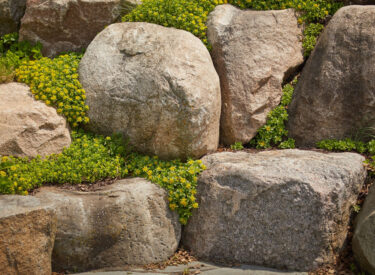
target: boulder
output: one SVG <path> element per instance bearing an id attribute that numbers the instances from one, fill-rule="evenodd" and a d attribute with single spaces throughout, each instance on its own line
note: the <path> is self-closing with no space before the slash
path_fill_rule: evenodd
<path id="1" fill-rule="evenodd" d="M 364 5 L 375 5 L 375 0 L 347 0 L 343 1 L 345 4 Z"/>
<path id="2" fill-rule="evenodd" d="M 0 36 L 10 33 L 15 32 L 17 32 L 19 28 L 21 19 L 24 14 L 26 6 L 26 0 L 0 0 Z"/>
<path id="3" fill-rule="evenodd" d="M 237 142 L 249 142 L 255 135 L 258 129 L 265 124 L 269 112 L 279 104 L 282 94 L 282 84 L 294 71 L 297 67 L 303 63 L 302 30 L 297 21 L 297 17 L 292 9 L 276 11 L 263 11 L 241 10 L 230 5 L 221 5 L 216 7 L 209 16 L 207 24 L 208 30 L 208 39 L 212 46 L 212 58 L 221 81 L 222 107 L 220 141 L 227 145 Z"/>
<path id="4" fill-rule="evenodd" d="M 375 47 L 372 47 L 375 43 L 375 6 L 347 6 L 339 10 L 333 17 L 321 35 L 316 46 L 303 70 L 294 93 L 292 101 L 289 107 L 289 119 L 288 126 L 290 136 L 294 138 L 297 146 L 313 146 L 322 139 L 342 139 L 348 137 L 364 138 L 363 133 L 375 126 Z"/>
<path id="5" fill-rule="evenodd" d="M 275 150 L 256 153 L 237 152 L 216 153 L 202 158 L 208 169 L 201 174 L 198 184 L 197 197 L 200 207 L 193 214 L 184 230 L 182 243 L 193 252 L 199 259 L 217 262 L 251 264 L 290 270 L 310 271 L 323 264 L 333 263 L 336 253 L 342 248 L 346 238 L 351 206 L 354 204 L 366 177 L 366 171 L 363 165 L 364 156 L 353 153 L 325 153 L 297 150 Z"/>
<path id="6" fill-rule="evenodd" d="M 47 204 L 41 202 L 36 198 L 30 196 L 0 195 L 0 274 L 15 275 L 21 274 L 40 275 L 51 275 L 51 257 L 56 231 L 56 215 L 54 210 Z"/>
<path id="7" fill-rule="evenodd" d="M 119 19 L 122 7 L 126 7 L 135 5 L 141 1 L 137 0 L 47 0 L 28 0 L 25 15 L 22 19 L 20 33 L 20 40 L 27 40 L 33 42 L 41 42 L 43 45 L 43 54 L 50 57 L 62 52 L 71 51 L 79 51 L 85 49 L 98 33 L 108 25 Z"/>
<path id="8" fill-rule="evenodd" d="M 80 64 L 79 70 L 81 83 L 86 91 L 87 98 L 86 103 L 90 108 L 88 115 L 91 121 L 89 128 L 95 132 L 103 134 L 121 133 L 130 140 L 130 144 L 138 151 L 145 154 L 156 155 L 164 159 L 199 157 L 218 148 L 220 111 L 221 105 L 219 79 L 208 51 L 202 42 L 189 32 L 147 23 L 118 23 L 110 26 L 100 33 L 89 46 Z"/>
<path id="9" fill-rule="evenodd" d="M 372 187 L 366 199 L 361 211 L 356 219 L 355 223 L 354 232 L 352 243 L 352 247 L 356 261 L 360 264 L 362 270 L 368 272 L 368 274 L 375 274 L 375 188 Z"/>
<path id="10" fill-rule="evenodd" d="M 57 228 L 56 239 L 53 254 L 52 263 L 54 271 L 69 270 L 75 272 L 107 267 L 117 267 L 129 264 L 137 264 L 142 265 L 167 260 L 176 250 L 180 241 L 181 229 L 177 214 L 169 209 L 166 192 L 161 187 L 139 178 L 121 180 L 91 192 L 82 192 L 58 189 L 54 187 L 44 187 L 35 195 L 42 200 L 52 203 L 57 212 Z"/>
<path id="11" fill-rule="evenodd" d="M 56 110 L 40 101 L 36 101 L 32 96 L 30 90 L 26 85 L 18 83 L 0 84 L 0 155 L 11 155 L 19 157 L 34 157 L 38 155 L 45 156 L 54 153 L 61 153 L 64 147 L 68 147 L 71 142 L 70 135 L 66 121 L 63 117 L 57 114 Z"/>

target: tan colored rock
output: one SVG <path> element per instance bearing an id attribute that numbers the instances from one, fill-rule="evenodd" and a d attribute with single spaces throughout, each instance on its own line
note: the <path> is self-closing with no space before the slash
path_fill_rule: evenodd
<path id="1" fill-rule="evenodd" d="M 207 24 L 208 30 L 208 39 L 212 46 L 212 57 L 221 82 L 222 106 L 220 141 L 227 145 L 237 142 L 249 142 L 254 136 L 259 128 L 265 124 L 268 113 L 279 104 L 282 94 L 282 82 L 303 62 L 302 31 L 297 22 L 297 18 L 293 10 L 269 11 L 263 11 L 241 10 L 230 5 L 221 5 L 216 7 L 209 16 Z"/>
<path id="2" fill-rule="evenodd" d="M 347 5 L 373 5 L 375 4 L 375 0 L 344 0 L 343 2 Z"/>
<path id="3" fill-rule="evenodd" d="M 368 131 L 375 128 L 375 46 L 375 6 L 347 6 L 338 10 L 325 28 L 319 39 L 302 72 L 294 92 L 292 101 L 289 107 L 289 116 L 288 125 L 289 135 L 294 138 L 297 146 L 315 146 L 317 142 L 327 139 L 361 138 L 366 141 Z"/>
<path id="4" fill-rule="evenodd" d="M 352 243 L 353 252 L 356 260 L 360 265 L 362 270 L 368 272 L 368 274 L 375 274 L 375 190 L 374 186 L 372 186 L 363 206 L 357 218 L 356 217 L 354 232 Z"/>
<path id="5" fill-rule="evenodd" d="M 87 49 L 79 68 L 80 80 L 86 92 L 87 98 L 86 102 L 90 109 L 88 113 L 91 130 L 103 134 L 122 133 L 137 151 L 167 159 L 194 157 L 200 157 L 208 152 L 217 150 L 219 137 L 219 124 L 221 103 L 219 79 L 214 67 L 208 50 L 200 40 L 189 32 L 147 23 L 121 23 L 111 25 L 98 35 Z"/>
<path id="6" fill-rule="evenodd" d="M 180 241 L 181 229 L 177 214 L 169 209 L 167 197 L 167 192 L 157 185 L 140 178 L 119 180 L 114 184 L 103 187 L 91 192 L 83 192 L 64 190 L 52 187 L 44 187 L 35 195 L 43 201 L 52 203 L 57 212 L 57 231 L 55 244 L 53 252 L 53 269 L 57 271 L 61 270 L 80 271 L 109 267 L 113 268 L 131 264 L 143 265 L 167 260 L 176 250 Z"/>
<path id="7" fill-rule="evenodd" d="M 51 257 L 56 231 L 56 215 L 53 209 L 47 204 L 43 204 L 36 198 L 29 196 L 0 195 L 0 274 L 9 275 L 18 275 L 22 274 L 33 275 L 51 275 Z"/>
<path id="8" fill-rule="evenodd" d="M 363 165 L 364 157 L 353 153 L 325 153 L 297 150 L 276 150 L 254 153 L 236 152 L 217 153 L 206 156 L 202 160 L 208 168 L 200 176 L 198 184 L 197 197 L 200 206 L 193 214 L 184 230 L 182 242 L 188 248 L 200 259 L 215 262 L 239 263 L 302 271 L 310 271 L 324 264 L 332 263 L 336 255 L 342 248 L 346 239 L 351 207 L 355 202 L 366 177 L 366 170 Z"/>
<path id="9" fill-rule="evenodd" d="M 122 6 L 127 7 L 138 4 L 141 1 L 133 0 L 43 0 L 28 0 L 25 15 L 22 19 L 20 33 L 20 40 L 26 40 L 34 42 L 41 42 L 43 45 L 43 53 L 48 56 L 54 56 L 58 53 L 68 51 L 78 51 L 86 48 L 96 35 L 108 25 L 118 20 L 121 12 Z"/>
<path id="10" fill-rule="evenodd" d="M 68 147 L 71 142 L 70 134 L 65 119 L 61 116 L 57 114 L 56 110 L 40 101 L 36 101 L 32 96 L 30 90 L 26 85 L 18 83 L 0 84 L 0 155 L 11 155 L 21 157 L 34 157 L 38 155 L 45 156 L 54 153 L 61 153 L 64 147 Z"/>
<path id="11" fill-rule="evenodd" d="M 20 26 L 20 22 L 22 17 L 24 14 L 26 6 L 26 0 L 0 0 L 0 36 L 10 33 L 15 32 L 17 32 Z"/>

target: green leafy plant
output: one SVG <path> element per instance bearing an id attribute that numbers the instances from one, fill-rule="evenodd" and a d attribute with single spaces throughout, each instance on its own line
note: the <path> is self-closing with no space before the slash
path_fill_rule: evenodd
<path id="1" fill-rule="evenodd" d="M 302 24 L 318 23 L 323 20 L 328 16 L 333 14 L 344 4 L 329 0 L 266 0 L 198 0 L 145 0 L 142 4 L 138 6 L 129 13 L 122 17 L 122 21 L 127 22 L 146 22 L 153 23 L 168 27 L 172 27 L 189 31 L 202 40 L 205 45 L 210 48 L 207 38 L 206 32 L 207 28 L 205 24 L 209 13 L 218 5 L 224 4 L 228 3 L 243 9 L 264 10 L 278 10 L 282 9 L 293 8 L 299 12 L 300 16 L 298 22 Z M 314 39 L 319 33 L 316 32 L 317 26 L 306 27 L 308 36 L 305 41 L 306 51 L 306 56 L 310 53 L 314 43 Z"/>
<path id="2" fill-rule="evenodd" d="M 18 34 L 16 33 L 9 33 L 11 34 L 6 34 L 2 36 L 0 36 L 0 54 L 4 54 L 5 53 L 14 45 L 18 42 Z"/>
<path id="3" fill-rule="evenodd" d="M 356 151 L 360 153 L 364 153 L 368 151 L 368 144 L 365 143 L 361 141 L 355 141 L 351 139 L 347 138 L 348 139 L 340 140 L 328 139 L 317 142 L 317 146 L 318 148 L 327 150 L 332 151 Z M 374 146 L 375 144 L 374 142 L 371 142 L 372 146 Z M 375 149 L 375 148 L 370 149 L 372 150 Z"/>
<path id="4" fill-rule="evenodd" d="M 78 67 L 82 55 L 72 53 L 59 56 L 53 59 L 45 57 L 38 60 L 24 60 L 21 65 L 16 71 L 17 80 L 24 83 L 28 84 L 35 98 L 43 101 L 48 105 L 54 106 L 59 114 L 63 114 L 71 125 L 73 127 L 77 127 L 78 125 L 88 123 L 89 119 L 86 114 L 89 108 L 85 103 L 86 94 L 78 79 Z"/>
<path id="5" fill-rule="evenodd" d="M 72 143 L 70 147 L 63 150 L 61 154 L 53 154 L 45 158 L 37 157 L 33 159 L 3 156 L 0 160 L 0 174 L 7 179 L 0 183 L 0 193 L 7 194 L 27 194 L 28 190 L 33 189 L 47 183 L 57 183 L 55 184 L 70 183 L 75 184 L 85 182 L 94 182 L 102 179 L 122 177 L 129 173 L 126 169 L 124 160 L 121 156 L 121 146 L 117 146 L 122 140 L 112 140 L 108 138 L 72 131 Z M 110 150 L 114 142 L 116 150 Z"/>
<path id="6" fill-rule="evenodd" d="M 354 212 L 359 213 L 361 209 L 361 206 L 357 204 L 353 205 L 353 208 Z"/>
<path id="7" fill-rule="evenodd" d="M 244 149 L 244 147 L 242 143 L 240 142 L 236 142 L 229 147 L 233 150 L 240 150 Z"/>
<path id="8" fill-rule="evenodd" d="M 317 40 L 317 38 L 320 34 L 323 31 L 324 27 L 322 24 L 318 23 L 312 23 L 308 25 L 307 26 L 304 31 L 303 46 L 304 50 L 304 54 L 306 57 L 310 55 L 316 44 Z"/>
<path id="9" fill-rule="evenodd" d="M 26 59 L 40 59 L 42 56 L 41 52 L 42 46 L 40 43 L 33 45 L 27 41 L 18 41 L 18 34 L 16 33 L 11 33 L 0 37 L 0 56 L 6 56 L 8 52 L 11 52 L 18 57 L 19 60 Z"/>
<path id="10" fill-rule="evenodd" d="M 374 155 L 375 155 L 375 140 L 370 140 L 367 144 L 367 150 L 369 154 Z"/>
<path id="11" fill-rule="evenodd" d="M 5 83 L 11 82 L 14 80 L 15 74 L 14 69 L 15 71 L 15 67 L 8 59 L 1 57 L 0 58 L 0 84 Z"/>
<path id="12" fill-rule="evenodd" d="M 353 274 L 358 275 L 366 275 L 366 273 L 364 272 L 360 272 L 355 263 L 351 263 L 350 266 L 350 270 L 351 270 Z"/>
<path id="13" fill-rule="evenodd" d="M 38 59 L 42 57 L 41 52 L 41 44 L 37 44 L 33 46 L 28 42 L 18 42 L 18 33 L 11 33 L 0 37 L 0 84 L 10 82 L 14 80 L 15 75 L 15 71 L 20 65 L 22 60 Z"/>
<path id="14" fill-rule="evenodd" d="M 287 138 L 288 132 L 285 124 L 288 119 L 287 106 L 290 104 L 294 90 L 294 86 L 296 83 L 296 79 L 290 84 L 286 84 L 283 88 L 283 93 L 280 105 L 278 106 L 269 113 L 266 124 L 258 130 L 257 135 L 250 141 L 250 145 L 259 149 L 264 149 L 276 146 L 282 149 L 295 148 L 294 140 L 290 138 Z"/>

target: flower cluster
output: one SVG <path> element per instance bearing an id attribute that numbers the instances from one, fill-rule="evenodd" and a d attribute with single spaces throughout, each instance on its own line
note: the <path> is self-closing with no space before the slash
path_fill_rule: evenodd
<path id="1" fill-rule="evenodd" d="M 48 105 L 54 106 L 59 114 L 64 115 L 67 119 L 71 126 L 76 127 L 80 124 L 87 123 L 89 119 L 86 114 L 89 107 L 85 103 L 85 92 L 78 79 L 78 67 L 81 57 L 79 54 L 66 54 L 53 59 L 45 57 L 34 61 L 27 60 L 23 61 L 20 67 L 16 71 L 17 80 L 28 84 L 35 98 L 43 101 Z"/>
<path id="2" fill-rule="evenodd" d="M 205 24 L 209 13 L 218 5 L 224 4 L 228 3 L 243 9 L 264 10 L 278 10 L 282 9 L 293 8 L 300 13 L 300 17 L 298 21 L 301 24 L 305 23 L 308 24 L 323 21 L 326 17 L 335 13 L 337 9 L 341 7 L 343 3 L 338 3 L 333 0 L 238 0 L 145 0 L 142 4 L 138 6 L 129 13 L 122 17 L 122 21 L 127 22 L 147 22 L 162 25 L 168 27 L 172 27 L 189 31 L 202 40 L 204 44 L 210 48 L 207 38 L 206 32 L 207 28 Z M 311 47 L 313 40 L 310 34 L 309 43 L 305 43 L 304 45 Z M 308 47 L 306 56 L 312 51 Z M 320 32 L 314 34 L 314 38 L 318 36 Z"/>
<path id="3" fill-rule="evenodd" d="M 286 121 L 288 120 L 287 105 L 290 104 L 294 90 L 294 86 L 297 82 L 296 78 L 291 84 L 286 84 L 283 88 L 283 93 L 280 105 L 278 106 L 269 113 L 266 124 L 258 130 L 257 135 L 250 141 L 250 145 L 251 145 L 259 149 L 269 148 L 273 146 L 277 146 L 282 149 L 293 148 L 295 147 L 294 140 L 290 138 L 286 139 L 288 132 L 285 125 Z"/>
<path id="4" fill-rule="evenodd" d="M 200 160 L 189 160 L 185 163 L 178 160 L 172 161 L 162 161 L 155 156 L 153 157 L 143 156 L 133 153 L 128 156 L 127 161 L 127 169 L 135 176 L 143 177 L 160 186 L 167 190 L 169 195 L 168 199 L 171 210 L 176 210 L 179 215 L 181 224 L 186 224 L 188 219 L 192 214 L 192 210 L 199 207 L 196 198 L 197 177 L 205 168 L 205 167 Z"/>
<path id="5" fill-rule="evenodd" d="M 72 131 L 72 143 L 70 147 L 63 150 L 62 154 L 53 154 L 44 158 L 38 157 L 33 159 L 9 157 L 7 156 L 0 157 L 0 193 L 7 194 L 21 194 L 26 195 L 28 191 L 47 183 L 70 183 L 75 184 L 85 182 L 95 182 L 102 179 L 111 178 L 117 178 L 126 176 L 128 172 L 125 167 L 125 162 L 121 155 L 124 149 L 118 141 L 103 137 Z"/>

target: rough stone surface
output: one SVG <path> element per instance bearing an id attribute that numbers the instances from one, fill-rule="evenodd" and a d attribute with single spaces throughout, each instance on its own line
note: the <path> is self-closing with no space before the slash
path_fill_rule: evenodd
<path id="1" fill-rule="evenodd" d="M 313 146 L 322 139 L 342 139 L 346 137 L 362 137 L 359 134 L 370 127 L 375 127 L 375 50 L 373 46 L 375 42 L 375 6 L 349 6 L 341 9 L 334 15 L 320 37 L 317 44 L 304 69 L 295 90 L 292 102 L 289 107 L 289 134 L 296 140 L 296 144 L 300 146 Z"/>
<path id="2" fill-rule="evenodd" d="M 2 195 L 0 198 L 0 274 L 15 275 L 21 274 L 40 275 L 51 275 L 51 257 L 56 231 L 56 216 L 55 211 L 46 204 L 42 203 L 36 198 L 29 196 Z"/>
<path id="3" fill-rule="evenodd" d="M 34 157 L 37 155 L 45 156 L 54 153 L 60 153 L 64 147 L 68 147 L 71 142 L 70 134 L 65 119 L 57 114 L 56 110 L 40 101 L 36 101 L 32 96 L 30 90 L 26 85 L 17 83 L 0 84 L 0 155 L 11 155 L 21 157 L 27 156 Z"/>
<path id="4" fill-rule="evenodd" d="M 199 157 L 209 152 L 217 149 L 219 136 L 219 124 L 221 103 L 219 79 L 208 51 L 202 42 L 192 34 L 185 31 L 147 23 L 121 23 L 111 25 L 98 35 L 88 48 L 80 64 L 80 80 L 86 91 L 87 103 L 90 108 L 88 114 L 91 121 L 90 127 L 93 131 L 105 134 L 110 134 L 116 132 L 122 133 L 130 142 L 136 150 L 146 154 L 154 154 L 166 159 L 193 157 Z"/>
<path id="5" fill-rule="evenodd" d="M 178 215 L 169 209 L 166 191 L 144 179 L 134 178 L 119 181 L 96 191 L 86 193 L 82 192 L 57 189 L 52 187 L 44 187 L 35 195 L 41 199 L 52 203 L 56 209 L 58 221 L 56 239 L 53 254 L 52 264 L 54 270 L 86 271 L 97 268 L 123 266 L 127 264 L 146 264 L 163 261 L 173 255 L 178 246 L 181 233 L 181 227 L 178 221 Z"/>
<path id="6" fill-rule="evenodd" d="M 249 142 L 259 128 L 265 124 L 268 112 L 279 104 L 282 94 L 282 83 L 303 61 L 303 52 L 301 40 L 302 36 L 302 31 L 297 22 L 297 18 L 293 10 L 271 11 L 261 11 L 241 10 L 230 5 L 220 5 L 209 15 L 208 24 L 208 39 L 212 46 L 212 57 L 221 82 L 222 101 L 221 128 L 220 138 L 223 143 L 228 145 L 238 142 Z"/>
<path id="7" fill-rule="evenodd" d="M 344 0 L 346 1 L 342 1 L 347 4 L 362 5 L 375 5 L 375 0 Z"/>
<path id="8" fill-rule="evenodd" d="M 332 263 L 335 253 L 341 249 L 346 238 L 351 207 L 355 202 L 366 176 L 366 171 L 363 165 L 364 156 L 352 153 L 334 153 L 328 154 L 309 151 L 293 150 L 284 150 L 255 153 L 216 153 L 202 158 L 208 169 L 201 174 L 198 185 L 197 200 L 201 207 L 193 214 L 184 230 L 183 244 L 192 250 L 198 259 L 219 262 L 251 264 L 290 270 L 309 271 L 324 263 Z"/>
<path id="9" fill-rule="evenodd" d="M 14 32 L 17 32 L 19 28 L 21 19 L 24 14 L 26 5 L 26 0 L 0 0 L 0 36 L 6 34 Z"/>
<path id="10" fill-rule="evenodd" d="M 355 222 L 355 227 L 353 239 L 352 243 L 354 255 L 357 261 L 360 265 L 362 269 L 370 274 L 375 274 L 375 189 L 373 185 L 365 201 L 364 205 Z"/>
<path id="11" fill-rule="evenodd" d="M 165 274 L 172 275 L 183 274 L 188 270 L 193 274 L 208 275 L 309 275 L 305 272 L 290 272 L 278 270 L 256 266 L 242 265 L 238 265 L 231 267 L 225 267 L 220 265 L 216 265 L 205 262 L 194 261 L 186 264 L 182 264 L 175 266 L 167 266 L 166 268 L 162 268 L 154 269 L 151 272 L 149 269 L 137 267 L 131 268 L 126 269 L 126 271 L 109 271 L 107 272 L 102 270 L 76 274 L 77 275 L 145 275 L 158 275 Z"/>
<path id="12" fill-rule="evenodd" d="M 60 52 L 71 51 L 78 51 L 86 48 L 96 35 L 108 25 L 119 19 L 122 7 L 136 4 L 140 2 L 136 0 L 66 0 L 28 0 L 25 15 L 22 19 L 20 33 L 20 39 L 35 42 L 41 42 L 43 45 L 43 53 L 48 56 L 53 56 Z"/>

